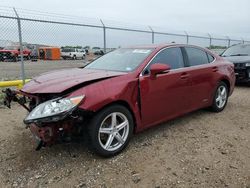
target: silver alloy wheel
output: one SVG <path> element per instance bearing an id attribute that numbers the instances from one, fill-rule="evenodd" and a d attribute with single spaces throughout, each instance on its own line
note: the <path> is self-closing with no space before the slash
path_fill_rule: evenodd
<path id="1" fill-rule="evenodd" d="M 118 149 L 123 146 L 126 141 L 128 137 L 129 131 L 129 122 L 126 116 L 123 114 L 119 112 L 114 112 L 110 114 L 103 120 L 99 129 L 98 138 L 100 144 L 102 148 L 108 151 L 114 151 Z"/>
<path id="2" fill-rule="evenodd" d="M 222 85 L 218 87 L 216 95 L 216 99 L 214 100 L 216 100 L 216 104 L 218 108 L 223 108 L 225 106 L 227 99 L 227 88 L 223 85 Z"/>

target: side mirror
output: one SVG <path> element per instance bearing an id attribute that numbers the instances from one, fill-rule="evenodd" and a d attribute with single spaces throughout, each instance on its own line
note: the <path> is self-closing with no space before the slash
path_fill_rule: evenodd
<path id="1" fill-rule="evenodd" d="M 166 73 L 172 68 L 170 66 L 166 64 L 157 63 L 152 65 L 151 64 L 150 71 L 151 77 L 156 77 L 157 74 Z"/>

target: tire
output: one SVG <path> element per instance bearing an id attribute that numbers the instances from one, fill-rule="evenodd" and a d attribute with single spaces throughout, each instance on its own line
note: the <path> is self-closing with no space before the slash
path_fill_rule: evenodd
<path id="1" fill-rule="evenodd" d="M 13 58 L 14 63 L 15 62 L 18 62 L 18 55 L 15 55 Z"/>
<path id="2" fill-rule="evenodd" d="M 71 58 L 74 60 L 76 60 L 76 55 L 75 55 Z"/>
<path id="3" fill-rule="evenodd" d="M 103 109 L 99 112 L 92 118 L 88 127 L 88 132 L 90 143 L 90 149 L 94 151 L 97 154 L 104 157 L 110 157 L 115 155 L 121 152 L 128 144 L 133 132 L 134 127 L 133 118 L 131 114 L 128 109 L 123 106 L 119 105 L 113 105 Z"/>
<path id="4" fill-rule="evenodd" d="M 228 99 L 228 88 L 226 84 L 224 83 L 226 82 L 219 82 L 219 83 L 216 89 L 213 100 L 213 103 L 211 107 L 211 110 L 215 112 L 220 112 L 226 107 Z"/>

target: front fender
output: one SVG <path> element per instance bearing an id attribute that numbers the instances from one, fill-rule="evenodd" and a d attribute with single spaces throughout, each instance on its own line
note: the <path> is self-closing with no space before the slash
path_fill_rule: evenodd
<path id="1" fill-rule="evenodd" d="M 85 99 L 83 103 L 78 107 L 81 109 L 87 110 L 91 111 L 96 112 L 100 110 L 106 106 L 117 101 L 122 101 L 126 102 L 129 106 L 135 118 L 137 127 L 140 127 L 141 123 L 140 114 L 140 110 L 138 102 L 138 78 L 130 78 L 122 76 L 121 77 L 117 77 L 105 80 L 95 83 L 89 85 L 79 89 L 71 93 L 70 96 L 75 96 L 84 94 L 85 95 Z"/>

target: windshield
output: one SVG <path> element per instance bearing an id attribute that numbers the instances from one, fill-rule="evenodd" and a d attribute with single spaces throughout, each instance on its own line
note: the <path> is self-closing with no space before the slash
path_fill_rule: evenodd
<path id="1" fill-rule="evenodd" d="M 8 50 L 18 50 L 18 46 L 7 46 L 3 49 Z"/>
<path id="2" fill-rule="evenodd" d="M 135 70 L 143 61 L 153 50 L 154 49 L 127 49 L 123 48 L 125 49 L 119 49 L 111 52 L 101 57 L 94 61 L 90 64 L 85 67 L 86 68 L 96 69 L 107 70 L 116 71 L 129 72 Z"/>
<path id="3" fill-rule="evenodd" d="M 237 46 L 233 46 L 227 49 L 222 55 L 223 57 L 232 56 L 250 56 L 250 45 L 235 45 Z"/>

